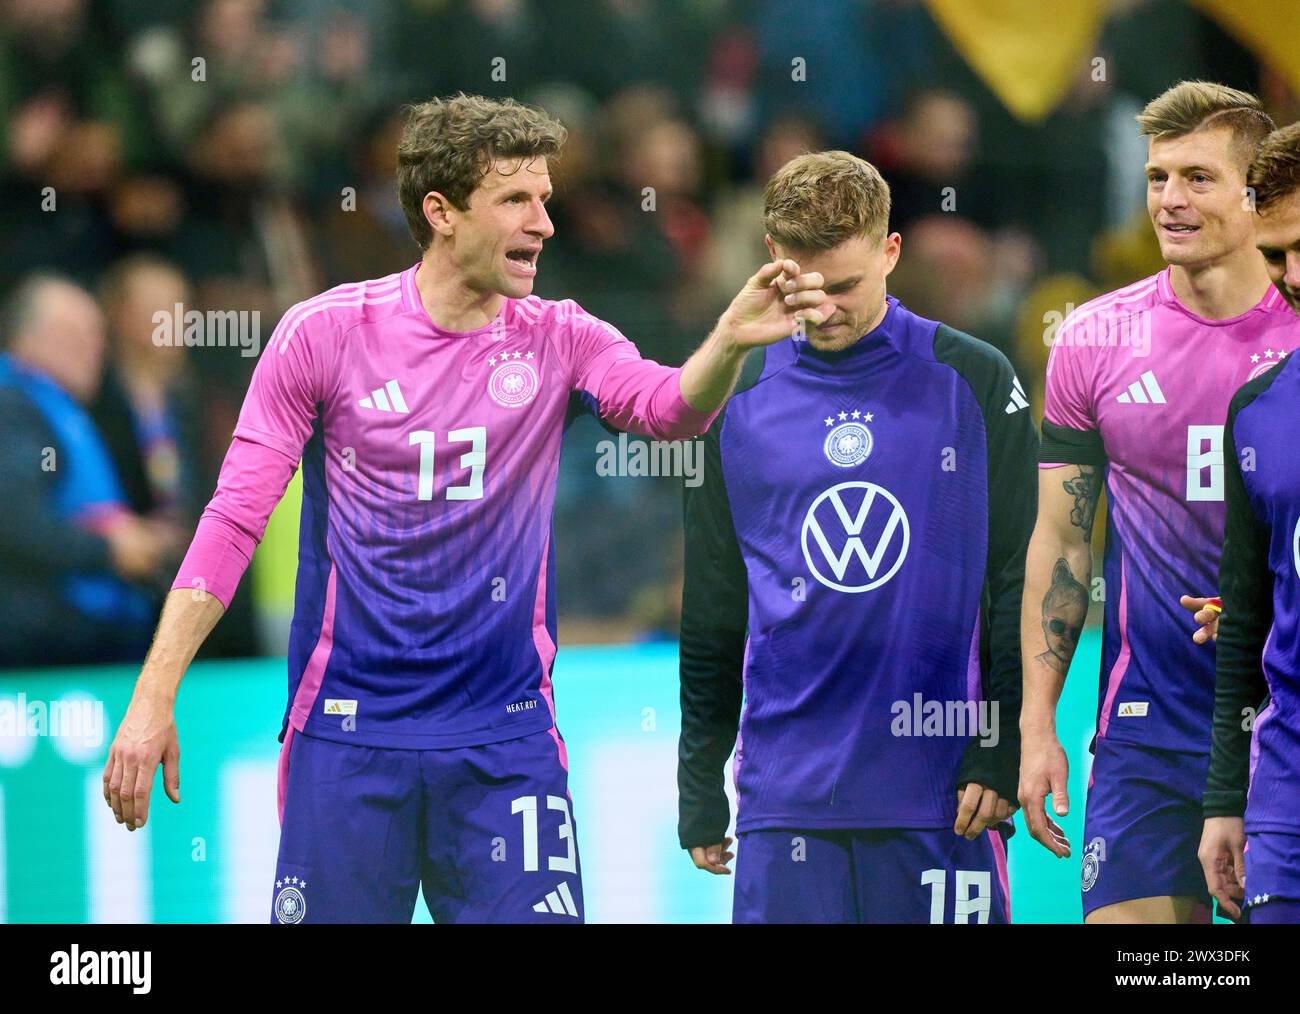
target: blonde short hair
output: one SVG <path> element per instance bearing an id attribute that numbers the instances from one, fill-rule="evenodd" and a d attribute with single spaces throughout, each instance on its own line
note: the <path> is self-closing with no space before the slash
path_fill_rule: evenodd
<path id="1" fill-rule="evenodd" d="M 846 240 L 860 236 L 883 238 L 888 227 L 890 207 L 889 186 L 874 166 L 850 153 L 836 150 L 800 155 L 785 164 L 767 183 L 764 194 L 765 229 L 773 241 L 791 250 L 814 253 L 832 249 Z"/>
<path id="2" fill-rule="evenodd" d="M 1263 109 L 1260 99 L 1253 94 L 1216 83 L 1203 81 L 1184 81 L 1175 85 L 1150 102 L 1136 117 L 1141 135 L 1160 140 L 1175 138 L 1206 129 L 1228 128 L 1232 134 L 1232 155 L 1245 171 L 1262 140 L 1275 128 L 1275 124 Z"/>

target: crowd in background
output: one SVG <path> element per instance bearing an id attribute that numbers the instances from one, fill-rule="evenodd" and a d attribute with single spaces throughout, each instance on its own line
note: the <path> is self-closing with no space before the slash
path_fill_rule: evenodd
<path id="1" fill-rule="evenodd" d="M 1143 143 L 1132 117 L 1147 100 L 1181 78 L 1202 77 L 1261 92 L 1281 123 L 1295 118 L 1295 99 L 1243 49 L 1182 0 L 1118 2 L 1093 60 L 1046 122 L 1029 127 L 1007 112 L 961 59 L 918 0 L 466 0 L 220 0 L 159 5 L 141 0 L 3 0 L 0 6 L 0 142 L 3 152 L 0 337 L 8 360 L 28 365 L 59 388 L 0 389 L 0 489 L 11 516 L 0 528 L 0 664 L 141 657 L 157 607 L 211 489 L 255 360 L 236 348 L 161 348 L 152 340 L 155 309 L 259 311 L 265 338 L 286 308 L 331 286 L 409 268 L 419 257 L 395 198 L 395 154 L 403 103 L 461 90 L 537 103 L 566 123 L 570 141 L 553 169 L 555 234 L 542 253 L 536 291 L 545 298 L 572 298 L 622 329 L 649 358 L 680 364 L 763 257 L 762 184 L 779 165 L 801 151 L 844 147 L 878 164 L 890 184 L 904 252 L 890 289 L 913 308 L 1001 346 L 1030 390 L 1041 389 L 1044 319 L 1161 266 L 1144 213 Z M 555 514 L 563 639 L 675 635 L 680 567 L 680 480 L 599 477 L 594 444 L 606 435 L 595 423 L 576 425 L 566 442 Z M 39 470 L 40 450 L 91 437 L 50 423 L 61 394 L 98 434 L 110 473 L 97 479 L 119 508 L 89 525 L 76 523 L 56 469 Z M 247 580 L 206 651 L 217 654 L 280 653 L 285 646 L 256 622 L 261 605 Z M 98 575 L 101 612 L 72 610 L 87 572 Z"/>

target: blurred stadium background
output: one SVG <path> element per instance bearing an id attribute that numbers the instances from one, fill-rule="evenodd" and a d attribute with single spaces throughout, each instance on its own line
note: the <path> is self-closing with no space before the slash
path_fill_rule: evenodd
<path id="1" fill-rule="evenodd" d="M 185 805 L 155 802 L 156 819 L 142 834 L 123 835 L 98 797 L 98 778 L 160 600 L 214 482 L 254 360 L 239 347 L 160 348 L 151 340 L 156 309 L 258 312 L 264 338 L 287 307 L 332 285 L 404 269 L 418 257 L 393 194 L 400 103 L 461 90 L 540 103 L 569 127 L 537 289 L 544 298 L 571 297 L 624 331 L 648 357 L 679 364 L 762 258 L 761 184 L 776 167 L 801 150 L 843 146 L 877 162 L 891 185 L 904 254 L 890 288 L 912 308 L 995 343 L 1012 358 L 1041 418 L 1042 374 L 1052 327 L 1074 305 L 1161 268 L 1143 205 L 1145 148 L 1131 118 L 1148 99 L 1182 78 L 1203 77 L 1259 92 L 1280 124 L 1300 115 L 1300 5 L 1283 0 L 550 0 L 214 0 L 158 5 L 140 0 L 0 0 L 1 299 L 40 269 L 87 287 L 105 315 L 107 340 L 62 353 L 92 370 L 84 405 L 109 454 L 152 576 L 132 581 L 147 608 L 105 624 L 57 601 L 88 533 L 63 528 L 41 482 L 0 450 L 0 661 L 0 703 L 85 701 L 73 714 L 102 716 L 103 729 L 37 737 L 0 725 L 0 921 L 264 921 L 275 846 L 274 761 L 284 690 L 283 654 L 295 569 L 298 485 L 291 486 L 233 606 L 188 676 L 178 705 Z M 680 599 L 679 479 L 598 476 L 595 465 L 601 428 L 588 421 L 567 437 L 556 510 L 561 651 L 555 675 L 561 728 L 568 739 L 590 917 L 594 920 L 726 920 L 731 882 L 695 873 L 675 844 L 676 614 Z M 1073 861 L 1058 864 L 1020 833 L 1010 849 L 1016 921 L 1077 921 L 1079 841 L 1097 660 L 1095 633 L 1081 650 L 1067 694 L 1063 740 L 1073 756 Z M 86 320 L 34 322 L 9 302 L 0 322 L 6 342 L 21 328 L 86 326 Z M 28 418 L 3 401 L 0 422 L 11 450 Z"/>

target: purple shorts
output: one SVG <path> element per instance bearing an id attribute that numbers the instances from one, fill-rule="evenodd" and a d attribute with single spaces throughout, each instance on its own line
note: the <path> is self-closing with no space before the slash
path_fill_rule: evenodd
<path id="1" fill-rule="evenodd" d="M 1009 923 L 1010 912 L 1005 841 L 1001 832 L 989 831 L 970 842 L 948 830 L 765 830 L 741 832 L 737 847 L 733 923 Z"/>
<path id="2" fill-rule="evenodd" d="M 584 914 L 576 840 L 562 742 L 552 730 L 487 745 L 437 750 L 380 749 L 325 740 L 290 730 L 282 748 L 280 764 L 281 837 L 272 898 L 271 923 L 411 922 L 420 887 L 434 922 L 512 922 L 581 923 Z"/>
<path id="3" fill-rule="evenodd" d="M 1253 905 L 1245 910 L 1244 921 L 1252 925 L 1300 925 L 1300 902 L 1283 899 L 1270 898 L 1268 901 Z"/>
<path id="4" fill-rule="evenodd" d="M 1295 922 L 1295 915 L 1300 906 L 1300 835 L 1271 831 L 1248 833 L 1244 856 L 1246 869 L 1244 909 L 1250 909 L 1250 922 Z"/>
<path id="5" fill-rule="evenodd" d="M 1081 875 L 1083 914 L 1109 905 L 1147 897 L 1192 897 L 1203 903 L 1192 921 L 1208 922 L 1211 900 L 1197 853 L 1203 828 L 1201 801 L 1208 769 L 1208 755 L 1160 750 L 1098 737 L 1087 797 Z"/>

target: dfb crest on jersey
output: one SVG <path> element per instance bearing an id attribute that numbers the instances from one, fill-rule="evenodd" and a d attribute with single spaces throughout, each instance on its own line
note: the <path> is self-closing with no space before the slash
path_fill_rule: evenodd
<path id="1" fill-rule="evenodd" d="M 1082 858 L 1081 877 L 1082 891 L 1086 893 L 1094 886 L 1099 876 L 1101 864 L 1105 859 L 1105 840 L 1099 837 L 1091 840 L 1086 849 Z"/>
<path id="2" fill-rule="evenodd" d="M 895 575 L 906 558 L 910 541 L 910 529 L 906 512 L 895 496 L 883 487 L 870 482 L 852 481 L 837 484 L 817 496 L 807 511 L 802 528 L 801 543 L 805 561 L 816 579 L 822 584 L 834 590 L 851 593 L 864 592 L 883 585 Z M 856 502 L 856 509 L 851 512 L 848 502 Z"/>
<path id="3" fill-rule="evenodd" d="M 836 466 L 847 468 L 855 466 L 866 460 L 873 448 L 873 438 L 866 426 L 859 422 L 851 421 L 838 424 L 827 434 L 824 444 L 824 452 L 829 461 Z"/>
<path id="4" fill-rule="evenodd" d="M 302 921 L 306 912 L 306 903 L 303 891 L 307 886 L 306 881 L 295 876 L 276 881 L 277 892 L 274 903 L 274 915 L 280 924 L 295 924 Z"/>
<path id="5" fill-rule="evenodd" d="M 1247 377 L 1248 381 L 1256 379 L 1270 369 L 1284 361 L 1288 354 L 1287 350 L 1267 348 L 1262 356 L 1258 353 L 1251 353 L 1250 360 L 1252 367 Z"/>
<path id="6" fill-rule="evenodd" d="M 488 379 L 488 393 L 497 404 L 507 408 L 520 408 L 532 400 L 538 390 L 539 384 L 537 373 L 530 362 L 521 361 L 519 352 L 503 354 L 500 365 L 496 365 Z"/>

